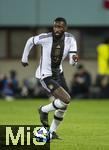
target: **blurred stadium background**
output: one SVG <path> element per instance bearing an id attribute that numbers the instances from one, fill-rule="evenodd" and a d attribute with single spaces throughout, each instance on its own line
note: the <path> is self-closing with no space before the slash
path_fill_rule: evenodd
<path id="1" fill-rule="evenodd" d="M 28 69 L 23 68 L 20 63 L 23 50 L 26 41 L 30 36 L 38 34 L 42 32 L 47 32 L 51 30 L 52 22 L 57 16 L 65 17 L 68 22 L 69 28 L 69 32 L 73 33 L 77 40 L 79 56 L 80 56 L 80 61 L 91 74 L 93 82 L 95 80 L 97 73 L 97 45 L 105 39 L 109 33 L 109 19 L 108 0 L 92 0 L 91 1 L 85 0 L 81 4 L 80 0 L 59 1 L 55 1 L 45 0 L 47 1 L 39 0 L 13 0 L 9 1 L 5 0 L 0 0 L 0 74 L 9 74 L 10 70 L 16 70 L 18 75 L 18 79 L 22 84 L 22 80 L 26 77 L 30 78 L 34 76 L 36 67 L 38 64 L 40 53 L 39 47 L 35 47 L 30 56 L 30 65 Z M 65 73 L 68 84 L 71 82 L 75 69 L 68 65 L 67 61 L 64 62 L 65 68 Z M 107 1 L 107 5 L 105 5 L 106 1 Z"/>
<path id="2" fill-rule="evenodd" d="M 73 121 L 74 123 L 69 132 L 64 125 L 60 128 L 60 134 L 66 138 L 67 140 L 64 145 L 58 142 L 54 144 L 52 148 L 57 144 L 60 148 L 59 150 L 63 149 L 86 150 L 109 150 L 109 145 L 107 139 L 109 139 L 109 114 L 108 108 L 109 104 L 108 101 L 99 101 L 100 96 L 96 95 L 98 89 L 93 86 L 95 83 L 96 77 L 98 73 L 97 47 L 103 40 L 109 36 L 109 0 L 67 0 L 54 0 L 56 1 L 48 0 L 0 0 L 0 86 L 2 92 L 2 80 L 5 75 L 10 83 L 10 73 L 15 75 L 15 71 L 17 74 L 17 80 L 21 89 L 24 84 L 26 85 L 29 84 L 25 81 L 29 80 L 30 86 L 30 94 L 31 92 L 31 86 L 36 89 L 37 94 L 37 88 L 32 84 L 36 82 L 33 78 L 35 73 L 36 68 L 38 64 L 40 53 L 40 47 L 34 47 L 29 58 L 29 68 L 23 68 L 21 64 L 21 58 L 24 47 L 27 40 L 30 36 L 36 35 L 40 33 L 45 32 L 51 31 L 52 23 L 55 18 L 60 16 L 66 18 L 69 27 L 68 31 L 72 33 L 75 37 L 77 41 L 79 57 L 80 57 L 79 64 L 82 64 L 89 73 L 91 75 L 92 81 L 90 89 L 95 93 L 90 97 L 92 101 L 87 102 L 87 100 L 82 102 L 78 101 L 74 102 L 74 106 L 71 104 L 68 117 L 65 121 L 66 126 L 71 127 L 67 120 L 71 120 L 73 115 Z M 39 106 L 42 101 L 38 101 L 33 103 L 29 101 L 24 102 L 13 102 L 8 104 L 4 101 L 0 101 L 0 124 L 28 124 L 36 123 L 34 118 L 35 118 L 36 113 L 34 109 Z M 68 60 L 64 60 L 64 69 L 66 80 L 70 88 L 72 81 L 72 79 L 76 71 L 76 67 L 72 67 L 68 64 Z M 73 138 L 68 136 L 67 133 L 71 133 L 74 132 Z M 108 94 L 109 87 L 109 83 L 106 89 Z M 5 98 L 4 95 L 1 94 L 1 99 Z M 97 98 L 97 101 L 93 101 L 92 98 Z M 72 139 L 75 142 L 72 145 Z M 27 92 L 23 89 L 24 94 Z M 45 100 L 44 103 L 48 103 Z M 24 114 L 24 117 L 20 117 Z M 63 132 L 64 128 L 66 130 Z M 41 94 L 38 98 L 40 98 Z M 105 98 L 109 98 L 108 96 Z M 69 138 L 71 142 L 68 139 Z"/>
<path id="3" fill-rule="evenodd" d="M 36 67 L 38 64 L 40 53 L 39 47 L 34 47 L 34 49 L 31 53 L 30 58 L 30 65 L 28 69 L 25 69 L 22 67 L 20 62 L 24 46 L 26 41 L 30 36 L 38 34 L 42 32 L 46 32 L 51 31 L 52 21 L 58 16 L 65 17 L 68 22 L 69 28 L 69 32 L 73 33 L 76 39 L 77 39 L 78 49 L 80 59 L 79 63 L 82 63 L 85 67 L 90 73 L 92 77 L 92 82 L 94 82 L 97 74 L 97 45 L 105 39 L 109 34 L 109 19 L 108 0 L 92 0 L 90 1 L 86 0 L 81 4 L 80 0 L 59 1 L 55 1 L 45 0 L 47 1 L 39 0 L 13 0 L 9 1 L 5 0 L 0 0 L 0 74 L 4 74 L 8 75 L 11 70 L 17 71 L 17 77 L 21 85 L 24 78 L 30 78 L 34 76 Z M 65 69 L 64 67 L 66 78 L 68 85 L 72 82 L 72 79 L 75 69 L 68 65 L 67 60 L 64 63 Z"/>
<path id="4" fill-rule="evenodd" d="M 34 0 L 30 1 L 29 0 L 25 1 L 25 0 L 20 1 L 14 0 L 8 1 L 4 0 L 0 0 L 1 4 L 0 5 L 0 48 L 1 50 L 0 57 L 2 61 L 0 63 L 2 70 L 7 73 L 6 70 L 9 70 L 13 68 L 16 69 L 16 64 L 17 62 L 19 66 L 17 67 L 19 75 L 19 78 L 22 79 L 25 74 L 23 74 L 22 73 L 22 69 L 20 66 L 18 61 L 21 57 L 25 42 L 30 36 L 37 34 L 41 32 L 47 32 L 50 28 L 52 24 L 53 19 L 58 16 L 62 16 L 66 18 L 68 22 L 69 26 L 69 31 L 74 34 L 78 42 L 78 48 L 81 58 L 88 59 L 88 58 L 93 59 L 94 59 L 94 62 L 92 60 L 88 61 L 88 67 L 89 69 L 89 65 L 94 67 L 95 68 L 90 67 L 92 73 L 96 74 L 96 69 L 97 71 L 96 65 L 96 47 L 99 42 L 101 42 L 104 37 L 109 31 L 108 27 L 109 23 L 108 16 L 109 18 L 109 14 L 108 10 L 104 9 L 102 2 L 102 0 L 96 1 L 95 0 L 89 1 L 85 0 L 83 4 L 81 6 L 81 1 L 79 0 L 69 0 L 69 2 L 61 1 L 55 1 L 53 2 L 49 0 L 43 1 Z M 39 52 L 37 49 L 32 55 L 33 60 L 32 58 L 33 67 L 36 67 L 36 62 L 38 59 Z M 4 62 L 3 59 L 8 59 L 8 65 L 7 69 L 2 67 L 4 65 L 5 61 Z M 34 71 L 32 72 L 35 69 L 30 67 L 32 70 L 31 70 L 27 73 L 26 74 L 27 76 L 32 75 L 33 75 Z M 92 62 L 95 64 L 93 66 Z M 17 61 L 14 59 L 18 59 Z M 13 66 L 12 68 L 12 64 L 14 64 Z M 68 72 L 68 76 L 69 78 L 69 74 Z"/>

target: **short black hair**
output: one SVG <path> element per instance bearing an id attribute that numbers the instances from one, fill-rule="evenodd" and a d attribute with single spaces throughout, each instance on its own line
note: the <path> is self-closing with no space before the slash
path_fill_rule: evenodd
<path id="1" fill-rule="evenodd" d="M 56 22 L 60 21 L 64 22 L 64 23 L 67 27 L 67 22 L 65 18 L 61 17 L 56 18 L 54 21 Z"/>

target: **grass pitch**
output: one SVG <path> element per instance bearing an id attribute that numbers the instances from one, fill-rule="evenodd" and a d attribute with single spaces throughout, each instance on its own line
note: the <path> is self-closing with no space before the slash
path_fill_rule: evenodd
<path id="1" fill-rule="evenodd" d="M 109 101 L 105 100 L 80 100 L 78 101 L 76 100 L 71 102 L 69 106 L 63 122 L 60 126 L 57 131 L 59 135 L 64 139 L 62 140 L 55 140 L 51 142 L 51 150 L 109 150 Z M 3 100 L 0 100 L 0 124 L 2 125 L 11 124 L 9 125 L 19 124 L 17 125 L 23 124 L 28 125 L 32 124 L 35 125 L 35 124 L 39 125 L 40 123 L 38 112 L 37 110 L 40 105 L 44 105 L 50 102 L 47 100 L 33 100 L 29 99 L 31 100 L 16 100 L 11 102 L 7 102 Z M 49 115 L 49 119 L 51 123 L 51 121 L 53 116 L 53 113 Z"/>

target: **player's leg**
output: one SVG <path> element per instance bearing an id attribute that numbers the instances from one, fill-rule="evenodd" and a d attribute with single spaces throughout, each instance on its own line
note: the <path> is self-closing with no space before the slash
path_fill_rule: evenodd
<path id="1" fill-rule="evenodd" d="M 54 97 L 59 99 L 65 103 L 68 104 L 70 101 L 70 95 L 68 94 L 69 92 L 69 90 L 66 83 L 63 73 L 62 73 L 59 75 L 59 79 L 58 77 L 57 81 L 60 86 L 59 87 L 57 86 L 56 90 L 53 91 L 52 94 Z"/>
<path id="2" fill-rule="evenodd" d="M 51 124 L 50 128 L 50 132 L 53 133 L 53 139 L 54 139 L 57 138 L 55 139 L 59 138 L 56 133 L 56 131 L 58 127 L 64 118 L 65 113 L 67 108 L 66 106 L 66 109 L 57 109 L 54 114 L 54 118 Z M 61 86 L 68 92 L 69 92 L 66 82 L 64 78 L 63 74 L 61 74 L 59 83 L 60 83 Z"/>
<path id="3" fill-rule="evenodd" d="M 47 91 L 52 93 L 52 94 L 56 99 L 51 103 L 40 108 L 39 113 L 40 111 L 40 119 L 42 123 L 42 124 L 47 126 L 48 125 L 48 121 L 47 116 L 48 118 L 48 112 L 53 111 L 59 109 L 66 109 L 67 106 L 70 101 L 70 97 L 68 93 L 63 89 L 65 88 L 60 87 L 60 85 L 55 81 L 50 78 L 46 78 L 48 79 L 41 81 L 42 85 Z"/>
<path id="4" fill-rule="evenodd" d="M 51 78 L 49 77 L 47 78 L 42 81 L 41 82 L 43 87 L 52 94 L 55 98 L 55 100 L 53 102 L 46 106 L 42 107 L 42 111 L 46 112 L 47 114 L 50 110 L 51 111 L 59 109 L 63 109 L 66 108 L 70 101 L 70 95 L 65 91 L 67 90 L 63 90 L 65 89 L 59 85 L 61 84 L 59 84 L 54 80 Z"/>
<path id="5" fill-rule="evenodd" d="M 47 105 L 43 106 L 42 105 L 39 109 L 40 118 L 41 122 L 44 126 L 49 126 L 48 123 L 48 114 L 50 111 L 54 111 L 58 109 L 65 108 L 66 110 L 67 105 L 59 100 L 60 99 L 54 99 L 56 100 Z"/>
<path id="6" fill-rule="evenodd" d="M 61 110 L 63 109 L 59 109 L 57 110 L 56 110 L 54 114 L 54 118 L 51 124 L 50 129 L 50 133 L 54 134 L 53 135 L 52 139 L 59 139 L 59 137 L 56 133 L 56 131 L 61 122 L 63 121 L 66 110 L 66 109 Z"/>
<path id="7" fill-rule="evenodd" d="M 70 103 L 70 95 L 66 92 L 68 91 L 64 90 L 64 88 L 60 86 L 61 87 L 59 87 L 52 92 L 52 94 L 56 99 L 60 99 L 63 103 L 68 104 Z"/>

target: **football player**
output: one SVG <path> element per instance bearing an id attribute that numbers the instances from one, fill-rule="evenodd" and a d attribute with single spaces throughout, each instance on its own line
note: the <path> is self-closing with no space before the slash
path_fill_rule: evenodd
<path id="1" fill-rule="evenodd" d="M 30 51 L 34 45 L 39 45 L 39 43 L 42 47 L 42 54 L 40 59 L 40 63 L 36 71 L 36 76 L 40 81 L 43 87 L 46 89 L 47 93 L 49 93 L 55 98 L 53 102 L 49 103 L 48 105 L 42 106 L 39 109 L 39 113 L 41 122 L 45 127 L 49 126 L 48 121 L 48 113 L 52 111 L 54 111 L 54 117 L 50 127 L 50 132 L 52 135 L 53 140 L 54 138 L 58 139 L 60 137 L 56 134 L 56 130 L 60 123 L 63 119 L 68 106 L 70 102 L 70 96 L 68 90 L 68 89 L 64 76 L 62 65 L 63 60 L 69 55 L 69 62 L 72 66 L 73 65 L 77 64 L 78 61 L 77 48 L 76 40 L 72 34 L 67 32 L 67 23 L 65 19 L 61 17 L 59 17 L 54 20 L 53 25 L 53 31 L 48 33 L 44 33 L 29 38 L 25 46 L 21 61 L 23 66 L 28 66 L 28 56 Z"/>

